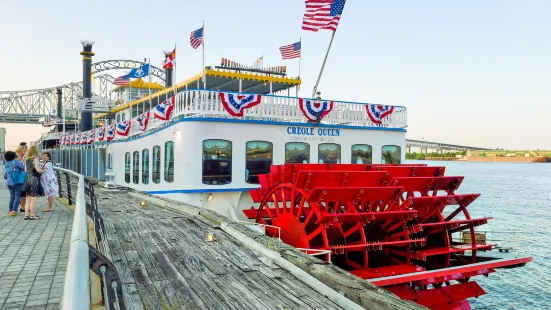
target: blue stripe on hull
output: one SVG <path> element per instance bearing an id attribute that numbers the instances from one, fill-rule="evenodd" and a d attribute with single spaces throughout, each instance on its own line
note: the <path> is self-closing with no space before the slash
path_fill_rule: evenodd
<path id="1" fill-rule="evenodd" d="M 154 195 L 169 194 L 173 194 L 182 193 L 186 194 L 191 193 L 205 193 L 226 192 L 240 192 L 252 190 L 256 189 L 258 188 L 225 188 L 223 189 L 202 189 L 180 190 L 167 190 L 149 191 L 145 191 L 145 193 Z"/>

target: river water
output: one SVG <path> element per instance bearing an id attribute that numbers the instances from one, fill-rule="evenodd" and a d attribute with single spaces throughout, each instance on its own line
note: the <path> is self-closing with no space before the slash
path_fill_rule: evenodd
<path id="1" fill-rule="evenodd" d="M 551 163 L 485 163 L 465 162 L 419 161 L 410 160 L 405 163 L 423 163 L 433 166 L 446 166 L 446 176 L 456 175 L 466 177 L 457 193 L 478 193 L 483 194 L 467 208 L 472 217 L 493 217 L 488 223 L 477 228 L 482 231 L 523 231 L 519 235 L 519 246 L 522 251 L 518 254 L 531 255 L 534 259 L 524 267 L 512 269 L 498 269 L 488 277 L 480 276 L 473 278 L 488 294 L 470 300 L 473 309 L 551 309 Z M 499 234 L 494 235 L 505 240 L 503 243 L 513 244 L 517 237 L 513 233 Z"/>

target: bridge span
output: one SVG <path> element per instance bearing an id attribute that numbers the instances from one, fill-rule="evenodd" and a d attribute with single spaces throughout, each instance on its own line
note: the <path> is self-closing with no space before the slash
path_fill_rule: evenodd
<path id="1" fill-rule="evenodd" d="M 411 154 L 411 148 L 419 148 L 421 153 L 428 153 L 428 150 L 434 150 L 438 153 L 443 153 L 444 151 L 451 152 L 456 152 L 474 150 L 489 150 L 491 149 L 471 146 L 467 146 L 445 143 L 437 142 L 422 140 L 406 139 L 406 152 Z"/>

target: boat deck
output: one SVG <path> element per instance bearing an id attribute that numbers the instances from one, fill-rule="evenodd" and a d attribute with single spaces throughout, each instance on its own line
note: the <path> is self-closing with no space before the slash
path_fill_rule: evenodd
<path id="1" fill-rule="evenodd" d="M 125 301 L 129 309 L 163 309 L 166 305 L 181 309 L 344 309 L 305 284 L 287 271 L 277 266 L 272 266 L 261 257 L 239 244 L 237 240 L 196 217 L 189 216 L 150 204 L 145 207 L 139 205 L 140 199 L 123 192 L 102 192 L 97 188 L 98 206 L 105 222 L 113 262 L 119 272 L 123 286 Z M 206 233 L 216 231 L 215 242 L 206 242 Z"/>

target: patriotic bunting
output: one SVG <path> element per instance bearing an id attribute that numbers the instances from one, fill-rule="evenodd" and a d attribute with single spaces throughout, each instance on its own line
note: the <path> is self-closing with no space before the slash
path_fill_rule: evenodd
<path id="1" fill-rule="evenodd" d="M 171 96 L 169 99 L 163 102 L 156 106 L 153 112 L 155 118 L 157 118 L 165 121 L 170 119 L 173 108 L 174 110 L 175 101 L 175 97 Z"/>
<path id="2" fill-rule="evenodd" d="M 88 136 L 86 132 L 82 132 L 81 135 L 81 144 L 87 144 L 88 140 L 87 142 L 87 139 Z"/>
<path id="3" fill-rule="evenodd" d="M 96 130 L 94 129 L 93 128 L 90 132 L 89 136 L 88 143 L 92 143 L 95 142 L 95 134 Z"/>
<path id="4" fill-rule="evenodd" d="M 244 110 L 253 107 L 257 105 L 261 102 L 261 95 L 259 94 L 243 95 L 245 94 L 236 94 L 220 92 L 220 98 L 223 105 L 226 110 L 230 115 L 234 116 L 239 117 L 243 116 Z"/>
<path id="5" fill-rule="evenodd" d="M 141 131 L 145 131 L 147 128 L 150 116 L 150 112 L 148 111 L 142 114 L 137 117 L 137 121 L 139 122 Z"/>
<path id="6" fill-rule="evenodd" d="M 380 105 L 368 104 L 364 107 L 366 107 L 367 113 L 372 122 L 376 124 L 382 124 L 383 120 L 387 117 L 391 118 L 390 117 L 393 112 L 394 108 L 393 106 L 384 105 Z"/>
<path id="7" fill-rule="evenodd" d="M 312 99 L 304 99 L 300 98 L 299 101 L 299 106 L 305 116 L 311 121 L 315 121 L 319 112 L 319 118 L 320 120 L 328 114 L 332 110 L 333 106 L 333 101 L 323 101 L 317 102 Z"/>
<path id="8" fill-rule="evenodd" d="M 131 122 L 128 120 L 124 121 L 122 121 L 116 124 L 116 133 L 119 135 L 124 136 L 128 136 L 131 126 Z"/>
<path id="9" fill-rule="evenodd" d="M 107 127 L 107 132 L 106 137 L 107 141 L 110 141 L 114 139 L 116 134 L 115 127 L 115 125 L 112 125 Z"/>
<path id="10" fill-rule="evenodd" d="M 100 129 L 99 127 L 98 134 L 98 141 L 103 141 L 105 138 L 105 127 L 101 127 Z"/>

